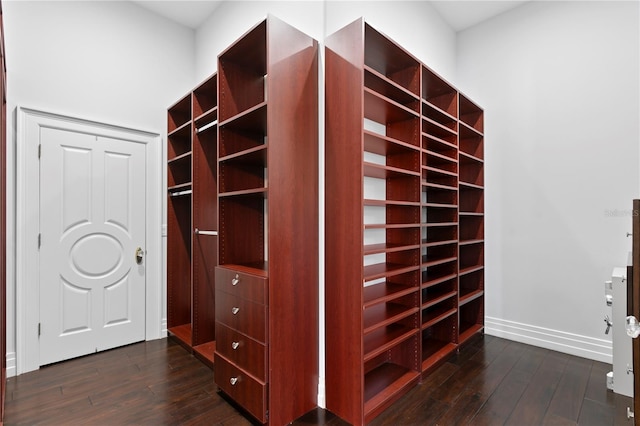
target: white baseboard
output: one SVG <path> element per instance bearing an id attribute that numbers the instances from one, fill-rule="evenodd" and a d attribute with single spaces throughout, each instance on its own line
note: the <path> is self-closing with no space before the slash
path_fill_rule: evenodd
<path id="1" fill-rule="evenodd" d="M 7 377 L 11 377 L 16 376 L 17 372 L 16 365 L 16 353 L 14 352 L 8 352 L 6 355 L 6 375 Z"/>
<path id="2" fill-rule="evenodd" d="M 589 337 L 541 327 L 490 317 L 485 317 L 485 333 L 491 335 L 569 354 L 610 364 L 612 364 L 612 341 L 603 339 L 597 339 Z"/>

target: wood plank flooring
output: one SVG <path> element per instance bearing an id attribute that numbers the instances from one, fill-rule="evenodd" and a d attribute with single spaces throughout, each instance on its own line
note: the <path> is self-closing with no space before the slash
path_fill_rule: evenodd
<path id="1" fill-rule="evenodd" d="M 626 417 L 626 407 L 632 407 L 632 400 L 606 390 L 606 373 L 612 369 L 609 365 L 490 336 L 484 336 L 469 344 L 373 421 L 371 425 L 595 425 L 633 425 Z M 128 346 L 44 367 L 38 371 L 11 378 L 7 381 L 4 425 L 251 425 L 250 421 L 217 393 L 212 371 L 170 338 Z M 325 410 L 317 409 L 297 420 L 294 425 L 346 425 L 343 421 Z"/>

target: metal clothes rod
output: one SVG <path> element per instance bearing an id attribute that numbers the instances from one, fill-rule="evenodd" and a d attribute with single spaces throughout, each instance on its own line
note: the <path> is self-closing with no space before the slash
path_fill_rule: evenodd
<path id="1" fill-rule="evenodd" d="M 197 228 L 196 227 L 195 232 L 196 234 L 200 235 L 217 236 L 219 232 L 215 231 L 210 231 L 200 230 Z"/>
<path id="2" fill-rule="evenodd" d="M 192 194 L 192 190 L 184 190 L 186 191 L 171 192 L 170 195 L 172 197 L 177 197 L 179 196 Z"/>
<path id="3" fill-rule="evenodd" d="M 216 120 L 213 121 L 199 128 L 197 128 L 196 132 L 199 133 L 204 131 L 216 125 L 217 125 L 218 121 Z"/>

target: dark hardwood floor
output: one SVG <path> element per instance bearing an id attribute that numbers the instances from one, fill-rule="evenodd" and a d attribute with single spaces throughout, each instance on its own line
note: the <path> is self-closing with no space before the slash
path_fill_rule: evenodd
<path id="1" fill-rule="evenodd" d="M 372 422 L 373 425 L 582 425 L 633 425 L 626 417 L 626 407 L 631 407 L 632 400 L 606 390 L 606 373 L 612 369 L 609 365 L 489 336 L 485 336 L 466 346 L 456 355 L 443 364 L 421 383 Z M 161 339 L 120 348 L 45 367 L 38 371 L 11 378 L 7 381 L 5 425 L 240 425 L 251 425 L 249 421 L 216 392 L 212 371 L 170 339 Z M 323 410 L 317 410 L 297 420 L 295 425 L 345 425 L 342 420 Z"/>

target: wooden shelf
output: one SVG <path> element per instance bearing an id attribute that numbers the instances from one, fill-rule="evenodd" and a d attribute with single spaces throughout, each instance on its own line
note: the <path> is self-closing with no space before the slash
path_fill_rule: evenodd
<path id="1" fill-rule="evenodd" d="M 195 356 L 199 359 L 205 364 L 211 368 L 213 368 L 214 360 L 214 354 L 216 345 L 215 341 L 209 341 L 211 342 L 204 343 L 193 347 L 193 352 Z"/>
<path id="2" fill-rule="evenodd" d="M 459 346 L 454 343 L 435 340 L 428 340 L 427 343 L 423 342 L 423 352 L 422 371 L 425 372 L 437 366 L 439 362 L 443 361 L 447 357 L 454 353 Z"/>
<path id="3" fill-rule="evenodd" d="M 189 125 L 191 118 L 191 99 L 190 94 L 184 97 L 178 101 L 168 109 L 168 133 L 171 134 L 175 132 L 176 130 Z"/>
<path id="4" fill-rule="evenodd" d="M 422 67 L 422 99 L 457 120 L 458 114 L 458 94 L 457 90 L 436 73 L 424 65 Z"/>
<path id="5" fill-rule="evenodd" d="M 384 263 L 380 264 L 369 265 L 364 267 L 364 281 L 372 281 L 378 279 L 383 278 L 394 275 L 419 269 L 419 265 L 404 265 L 388 263 Z"/>
<path id="6" fill-rule="evenodd" d="M 484 267 L 483 265 L 473 265 L 475 266 L 471 266 L 459 269 L 459 274 L 460 276 L 473 273 L 474 272 L 481 271 L 485 268 Z"/>
<path id="7" fill-rule="evenodd" d="M 389 350 L 417 334 L 415 329 L 396 324 L 392 324 L 386 327 L 378 329 L 365 335 L 363 344 L 364 350 L 364 362 L 367 362 Z"/>
<path id="8" fill-rule="evenodd" d="M 445 287 L 436 291 L 432 291 L 428 294 L 427 290 L 432 290 L 437 286 L 432 286 L 426 289 L 423 289 L 422 300 L 422 309 L 428 308 L 435 305 L 439 304 L 445 300 L 449 300 L 457 295 L 457 290 L 452 290 L 447 287 L 455 287 L 453 286 L 441 285 L 445 283 L 440 283 L 442 284 L 436 287 Z"/>
<path id="9" fill-rule="evenodd" d="M 261 198 L 266 198 L 268 193 L 266 188 L 252 188 L 250 189 L 242 190 L 226 192 L 219 192 L 219 197 L 230 198 L 237 197 L 235 198 L 253 197 L 258 196 Z"/>
<path id="10" fill-rule="evenodd" d="M 375 244 L 367 245 L 363 246 L 363 253 L 365 256 L 370 255 L 382 253 L 391 253 L 411 250 L 415 250 L 420 248 L 419 244 L 408 245 L 385 243 Z"/>
<path id="11" fill-rule="evenodd" d="M 457 308 L 441 307 L 437 307 L 439 308 L 428 311 L 423 311 L 422 320 L 422 328 L 425 329 L 429 328 L 442 321 L 452 316 L 457 312 Z"/>
<path id="12" fill-rule="evenodd" d="M 399 321 L 418 312 L 418 308 L 409 308 L 406 306 L 390 302 L 375 305 L 365 310 L 363 317 L 364 336 L 378 328 L 386 326 Z"/>
<path id="13" fill-rule="evenodd" d="M 417 96 L 406 89 L 375 70 L 365 65 L 364 68 L 365 73 L 364 82 L 364 86 L 372 91 L 392 100 L 396 103 L 405 107 L 415 112 L 418 112 L 419 104 L 419 100 Z"/>
<path id="14" fill-rule="evenodd" d="M 192 332 L 191 323 L 187 323 L 189 324 L 184 324 L 168 328 L 168 332 L 173 336 L 180 342 L 187 345 L 190 349 L 192 340 Z"/>
<path id="15" fill-rule="evenodd" d="M 374 305 L 389 301 L 417 292 L 418 288 L 410 286 L 395 284 L 391 282 L 386 282 L 378 284 L 365 287 L 363 290 L 364 293 L 363 298 L 364 301 L 363 308 L 366 309 Z"/>
<path id="16" fill-rule="evenodd" d="M 420 113 L 407 107 L 365 87 L 364 89 L 365 109 L 365 118 L 369 119 L 378 123 L 389 123 L 402 122 L 410 120 L 418 120 Z"/>
<path id="17" fill-rule="evenodd" d="M 365 379 L 364 400 L 365 398 L 364 408 L 365 418 L 398 398 L 410 388 L 419 378 L 419 373 L 402 366 L 390 363 L 385 363 L 366 374 Z"/>
<path id="18" fill-rule="evenodd" d="M 456 278 L 458 274 L 454 273 L 451 273 L 453 274 L 447 274 L 434 278 L 432 278 L 422 284 L 421 288 L 425 289 L 445 282 Z"/>
<path id="19" fill-rule="evenodd" d="M 459 303 L 461 306 L 483 296 L 484 294 L 483 290 L 472 290 L 474 291 L 464 292 L 466 293 L 461 292 L 460 294 Z"/>
<path id="20" fill-rule="evenodd" d="M 459 106 L 460 122 L 464 125 L 466 125 L 480 134 L 482 134 L 484 130 L 483 121 L 483 112 L 481 108 L 464 95 L 460 94 L 459 97 Z"/>

